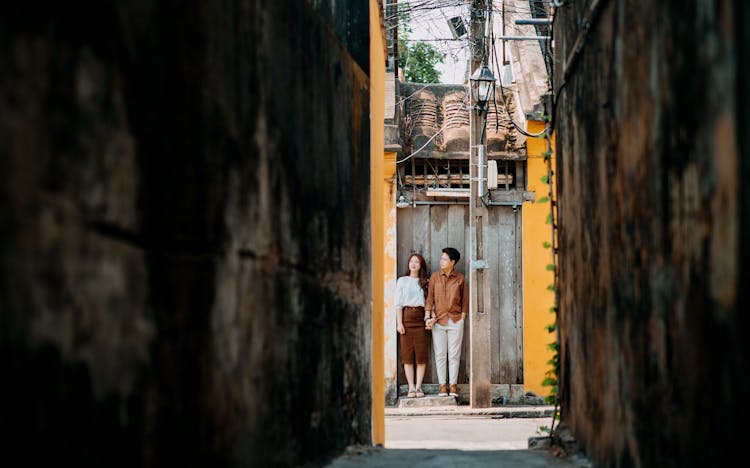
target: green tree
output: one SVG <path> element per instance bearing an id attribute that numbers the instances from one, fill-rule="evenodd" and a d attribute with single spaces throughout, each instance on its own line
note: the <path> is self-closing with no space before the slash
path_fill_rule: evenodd
<path id="1" fill-rule="evenodd" d="M 441 74 L 436 65 L 444 63 L 444 57 L 434 45 L 423 42 L 416 42 L 407 47 L 404 39 L 399 46 L 399 65 L 403 68 L 406 81 L 416 83 L 440 83 Z"/>
<path id="2" fill-rule="evenodd" d="M 409 34 L 412 33 L 411 22 L 411 9 L 408 3 L 399 4 L 398 16 L 399 38 L 398 42 L 399 60 L 398 66 L 404 70 L 404 77 L 407 82 L 420 83 L 440 83 L 441 73 L 436 69 L 437 65 L 444 62 L 444 57 L 434 45 L 420 41 L 412 43 L 411 46 L 407 45 Z"/>

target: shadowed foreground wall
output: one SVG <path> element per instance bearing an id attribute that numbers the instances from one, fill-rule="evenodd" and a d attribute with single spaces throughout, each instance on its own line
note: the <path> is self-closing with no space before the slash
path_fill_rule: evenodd
<path id="1" fill-rule="evenodd" d="M 323 462 L 350 444 L 370 444 L 370 338 L 368 2 L 345 4 L 283 0 L 271 2 L 46 2 L 33 0 L 0 7 L 0 365 L 3 370 L 0 418 L 11 436 L 2 442 L 4 456 L 72 462 L 76 466 L 281 466 Z"/>
<path id="2" fill-rule="evenodd" d="M 561 85 L 556 121 L 559 190 L 561 382 L 563 420 L 598 466 L 725 466 L 733 454 L 745 458 L 746 423 L 750 415 L 750 364 L 747 344 L 750 279 L 750 202 L 746 181 L 750 179 L 748 118 L 748 8 L 743 1 L 658 1 L 598 1 L 603 7 L 593 22 L 583 51 L 563 81 L 564 66 L 572 53 L 587 10 L 594 2 L 568 2 L 556 12 L 556 89 Z"/>

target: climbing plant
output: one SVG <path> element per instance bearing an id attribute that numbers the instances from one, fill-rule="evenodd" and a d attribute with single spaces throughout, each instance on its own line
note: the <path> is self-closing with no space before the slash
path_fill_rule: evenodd
<path id="1" fill-rule="evenodd" d="M 547 289 L 554 293 L 553 303 L 549 310 L 553 317 L 553 321 L 545 327 L 550 334 L 555 334 L 555 339 L 548 344 L 548 348 L 552 351 L 552 357 L 546 364 L 550 367 L 546 372 L 542 385 L 549 388 L 549 394 L 546 398 L 546 403 L 555 404 L 554 420 L 560 415 L 557 410 L 558 396 L 558 381 L 560 361 L 560 346 L 558 338 L 558 322 L 557 263 L 556 234 L 556 204 L 553 194 L 553 187 L 552 148 L 549 127 L 544 136 L 547 142 L 547 150 L 541 154 L 547 166 L 547 174 L 540 178 L 541 182 L 548 186 L 548 196 L 541 197 L 537 202 L 549 204 L 549 212 L 545 221 L 550 226 L 551 240 L 543 242 L 543 248 L 550 250 L 551 263 L 546 265 L 547 271 L 551 271 L 553 275 L 553 282 L 547 286 Z M 544 115 L 545 121 L 550 122 L 549 115 Z"/>

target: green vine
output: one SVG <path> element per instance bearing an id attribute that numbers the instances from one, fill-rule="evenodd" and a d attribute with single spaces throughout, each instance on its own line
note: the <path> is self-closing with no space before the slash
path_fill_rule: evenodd
<path id="1" fill-rule="evenodd" d="M 545 327 L 548 333 L 555 334 L 555 340 L 548 344 L 548 349 L 553 353 L 552 358 L 546 363 L 549 367 L 542 382 L 542 386 L 549 387 L 549 393 L 545 400 L 549 404 L 555 404 L 554 419 L 559 419 L 559 412 L 557 408 L 558 398 L 558 382 L 560 359 L 560 347 L 557 337 L 558 328 L 557 323 L 558 310 L 557 283 L 556 249 L 554 247 L 556 226 L 554 213 L 555 203 L 552 196 L 552 187 L 551 183 L 553 174 L 552 165 L 552 149 L 548 131 L 544 134 L 547 141 L 547 150 L 541 154 L 547 166 L 547 174 L 540 178 L 541 182 L 548 186 L 548 196 L 544 196 L 539 199 L 538 203 L 549 203 L 550 210 L 547 215 L 545 223 L 551 226 L 551 241 L 544 241 L 542 246 L 546 249 L 552 249 L 552 263 L 546 265 L 546 270 L 554 273 L 554 282 L 547 286 L 547 290 L 555 293 L 554 305 L 550 309 L 550 313 L 554 314 L 554 321 Z"/>

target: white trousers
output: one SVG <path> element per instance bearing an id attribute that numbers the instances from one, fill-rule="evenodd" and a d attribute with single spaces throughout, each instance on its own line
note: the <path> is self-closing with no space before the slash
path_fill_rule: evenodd
<path id="1" fill-rule="evenodd" d="M 449 384 L 457 384 L 460 364 L 460 359 L 464 330 L 464 320 L 460 320 L 456 322 L 449 318 L 448 325 L 441 325 L 436 323 L 433 327 L 432 332 L 433 347 L 439 384 L 443 385 L 447 385 L 446 374 L 446 357 L 448 362 L 448 367 L 450 379 Z"/>

